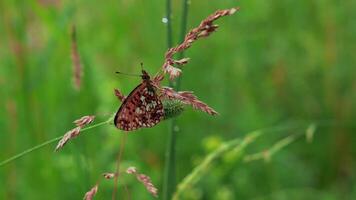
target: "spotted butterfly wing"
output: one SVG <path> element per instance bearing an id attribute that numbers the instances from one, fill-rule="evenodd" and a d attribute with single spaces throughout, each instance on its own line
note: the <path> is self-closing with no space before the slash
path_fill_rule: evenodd
<path id="1" fill-rule="evenodd" d="M 143 82 L 134 89 L 124 101 L 116 114 L 114 121 L 115 126 L 121 130 L 130 131 L 135 130 L 142 127 L 150 127 L 154 126 L 160 122 L 163 118 L 164 113 L 163 106 L 161 101 L 158 97 L 156 93 L 155 89 L 151 82 L 150 78 L 147 73 L 143 69 L 142 73 L 144 74 L 142 76 Z"/>

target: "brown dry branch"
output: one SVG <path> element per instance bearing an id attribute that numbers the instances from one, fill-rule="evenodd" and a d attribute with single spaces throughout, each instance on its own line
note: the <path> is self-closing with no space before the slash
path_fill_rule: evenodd
<path id="1" fill-rule="evenodd" d="M 212 23 L 221 17 L 231 15 L 238 11 L 239 7 L 236 8 L 227 9 L 223 10 L 219 10 L 202 21 L 199 26 L 193 29 L 189 32 L 186 35 L 183 42 L 175 47 L 168 49 L 165 55 L 165 60 L 162 66 L 162 70 L 164 74 L 169 74 L 171 80 L 177 77 L 181 74 L 181 69 L 174 67 L 174 63 L 175 64 L 182 66 L 188 62 L 189 58 L 184 58 L 180 60 L 174 60 L 173 57 L 176 53 L 181 52 L 189 48 L 192 44 L 194 42 L 200 38 L 209 36 L 211 33 L 215 32 L 218 27 L 219 26 Z M 161 78 L 162 74 L 158 73 L 154 78 L 155 81 L 157 76 L 159 81 L 164 79 Z"/>
<path id="2" fill-rule="evenodd" d="M 115 96 L 119 99 L 119 101 L 123 102 L 125 100 L 126 96 L 117 89 L 115 87 L 114 92 Z"/>
<path id="3" fill-rule="evenodd" d="M 207 113 L 211 115 L 216 115 L 219 113 L 214 110 L 214 109 L 210 107 L 206 104 L 198 99 L 191 91 L 183 91 L 177 92 L 171 88 L 167 87 L 162 87 L 161 90 L 160 98 L 172 99 L 176 99 L 184 103 L 185 104 L 192 105 L 193 108 L 200 110 Z"/>
<path id="4" fill-rule="evenodd" d="M 63 148 L 63 147 L 70 139 L 74 138 L 79 135 L 81 129 L 80 125 L 79 127 L 77 127 L 67 132 L 58 143 L 55 149 L 55 151 L 57 151 Z"/>
<path id="5" fill-rule="evenodd" d="M 86 200 L 93 200 L 93 199 L 96 194 L 98 190 L 98 184 L 97 184 L 86 193 L 83 199 Z"/>
<path id="6" fill-rule="evenodd" d="M 144 174 L 139 174 L 136 169 L 135 167 L 130 167 L 125 171 L 129 174 L 133 174 L 137 176 L 135 177 L 142 183 L 143 183 L 149 193 L 155 197 L 158 197 L 158 190 L 153 184 L 150 177 Z"/>
<path id="7" fill-rule="evenodd" d="M 76 124 L 76 126 L 82 127 L 81 128 L 88 124 L 92 123 L 94 121 L 95 117 L 94 115 L 87 115 L 89 116 L 84 116 L 79 119 L 75 120 L 76 121 L 72 122 Z"/>
<path id="8" fill-rule="evenodd" d="M 76 29 L 74 25 L 73 24 L 71 31 L 71 53 L 73 72 L 73 76 L 74 88 L 78 90 L 79 90 L 81 85 L 82 71 L 82 66 L 80 61 L 80 57 L 77 46 L 77 42 Z"/>

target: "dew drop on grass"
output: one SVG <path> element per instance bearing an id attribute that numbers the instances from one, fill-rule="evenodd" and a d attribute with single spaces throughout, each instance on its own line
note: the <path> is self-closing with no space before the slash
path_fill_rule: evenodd
<path id="1" fill-rule="evenodd" d="M 162 22 L 166 24 L 167 22 L 168 24 L 168 18 L 164 17 L 162 18 Z"/>

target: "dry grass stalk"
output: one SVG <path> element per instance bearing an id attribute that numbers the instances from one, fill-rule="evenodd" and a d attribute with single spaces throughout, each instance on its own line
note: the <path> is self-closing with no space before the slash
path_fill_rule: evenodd
<path id="1" fill-rule="evenodd" d="M 58 143 L 55 149 L 55 151 L 57 151 L 63 148 L 66 143 L 71 139 L 74 138 L 79 135 L 81 129 L 80 125 L 79 127 L 77 127 L 67 132 Z"/>
<path id="2" fill-rule="evenodd" d="M 139 174 L 136 169 L 135 167 L 130 167 L 125 171 L 129 174 L 133 174 L 137 176 L 135 177 L 142 183 L 143 183 L 149 193 L 155 197 L 158 197 L 158 190 L 153 184 L 150 177 L 144 174 Z"/>
<path id="3" fill-rule="evenodd" d="M 192 105 L 193 108 L 200 110 L 207 113 L 211 115 L 216 115 L 219 113 L 214 110 L 214 109 L 210 107 L 206 104 L 198 99 L 191 91 L 183 91 L 177 92 L 175 91 L 171 88 L 167 87 L 163 87 L 162 89 L 161 87 L 161 98 L 172 99 L 176 99 L 186 104 Z"/>
<path id="4" fill-rule="evenodd" d="M 215 32 L 218 27 L 219 26 L 212 23 L 221 17 L 231 15 L 240 9 L 238 7 L 236 8 L 227 9 L 223 10 L 219 10 L 202 21 L 199 26 L 193 29 L 188 33 L 186 35 L 183 42 L 175 47 L 168 49 L 165 55 L 165 60 L 162 66 L 162 70 L 164 74 L 169 74 L 171 80 L 177 77 L 181 74 L 181 69 L 174 67 L 174 64 L 181 65 L 188 63 L 189 58 L 184 58 L 180 60 L 174 60 L 173 57 L 176 53 L 181 52 L 187 49 L 196 41 L 200 38 L 209 36 L 211 33 Z M 154 78 L 155 81 L 157 76 L 159 79 L 163 79 L 161 73 L 158 73 Z"/>
<path id="5" fill-rule="evenodd" d="M 119 101 L 123 102 L 125 99 L 126 98 L 124 94 L 123 96 L 123 93 L 122 93 L 117 89 L 115 87 L 114 92 L 115 96 L 119 99 Z"/>
<path id="6" fill-rule="evenodd" d="M 86 200 L 93 200 L 93 199 L 96 194 L 98 190 L 98 184 L 97 184 L 86 193 L 83 199 Z"/>
<path id="7" fill-rule="evenodd" d="M 188 63 L 189 58 L 185 58 L 178 60 L 176 60 L 173 58 L 176 53 L 182 52 L 190 47 L 196 41 L 200 38 L 207 37 L 212 33 L 216 31 L 218 27 L 217 25 L 213 24 L 213 22 L 221 17 L 231 15 L 240 9 L 238 8 L 230 8 L 232 9 L 219 10 L 209 16 L 201 22 L 199 26 L 193 29 L 187 33 L 185 37 L 183 42 L 175 47 L 168 49 L 165 55 L 165 60 L 159 73 L 157 73 L 153 79 L 153 85 L 161 91 L 160 97 L 170 99 L 176 99 L 181 101 L 186 104 L 192 105 L 193 107 L 209 114 L 214 115 L 218 114 L 215 110 L 210 107 L 205 103 L 199 100 L 192 92 L 186 91 L 177 92 L 170 88 L 166 87 L 160 88 L 160 82 L 164 79 L 164 75 L 168 74 L 171 80 L 179 76 L 183 71 L 173 65 L 177 65 L 182 66 Z"/>
<path id="8" fill-rule="evenodd" d="M 89 116 L 84 116 L 79 119 L 78 119 L 73 122 L 77 125 L 75 126 L 82 127 L 93 122 L 95 118 L 95 116 L 91 115 L 87 115 Z"/>
<path id="9" fill-rule="evenodd" d="M 79 90 L 81 85 L 82 71 L 82 66 L 80 61 L 80 57 L 77 46 L 77 42 L 76 29 L 74 25 L 73 24 L 71 31 L 71 54 L 73 70 L 73 76 L 74 88 L 78 90 Z"/>

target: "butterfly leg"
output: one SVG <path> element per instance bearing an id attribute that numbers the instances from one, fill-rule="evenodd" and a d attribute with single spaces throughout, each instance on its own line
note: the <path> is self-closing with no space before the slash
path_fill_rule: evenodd
<path id="1" fill-rule="evenodd" d="M 115 88 L 114 91 L 115 96 L 117 97 L 120 102 L 123 102 L 126 98 L 126 96 L 122 94 L 119 90 Z"/>

